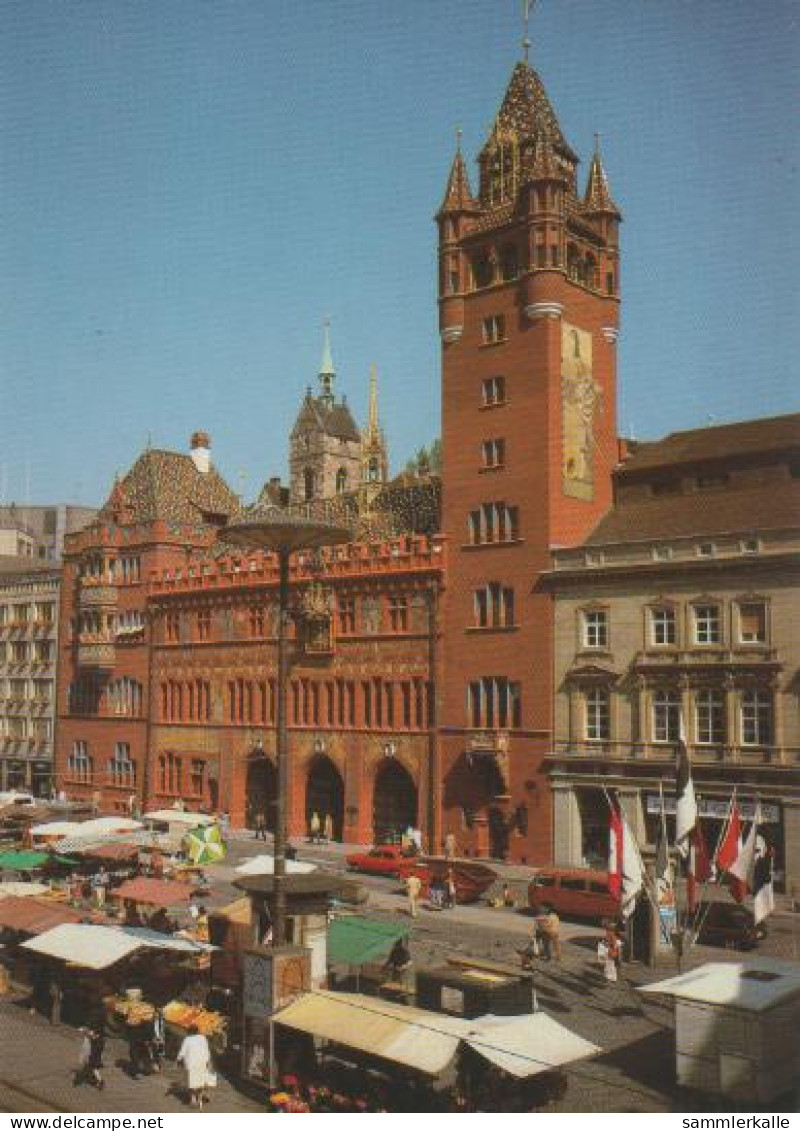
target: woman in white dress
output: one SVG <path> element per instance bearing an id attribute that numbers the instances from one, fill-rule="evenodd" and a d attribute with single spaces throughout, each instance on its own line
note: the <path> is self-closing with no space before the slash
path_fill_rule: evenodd
<path id="1" fill-rule="evenodd" d="M 187 1037 L 183 1041 L 177 1056 L 178 1062 L 182 1064 L 186 1075 L 186 1080 L 192 1106 L 202 1106 L 203 1102 L 209 1102 L 209 1098 L 206 1094 L 206 1089 L 216 1087 L 216 1076 L 211 1069 L 211 1053 L 207 1037 L 200 1033 L 196 1027 L 192 1026 Z"/>

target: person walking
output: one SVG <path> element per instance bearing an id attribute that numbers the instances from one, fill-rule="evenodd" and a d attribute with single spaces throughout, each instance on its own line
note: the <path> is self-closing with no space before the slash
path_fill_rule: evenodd
<path id="1" fill-rule="evenodd" d="M 454 874 L 452 869 L 448 868 L 445 884 L 446 890 L 446 905 L 448 909 L 455 908 L 457 901 L 457 888 Z"/>
<path id="2" fill-rule="evenodd" d="M 211 1051 L 206 1036 L 199 1033 L 197 1026 L 190 1026 L 189 1034 L 183 1041 L 176 1059 L 184 1068 L 191 1106 L 202 1107 L 204 1102 L 208 1102 L 207 1089 L 216 1087 L 216 1076 L 211 1067 Z"/>
<path id="3" fill-rule="evenodd" d="M 420 878 L 416 874 L 412 873 L 406 878 L 406 887 L 409 903 L 409 913 L 411 917 L 416 918 L 418 914 L 418 903 L 422 885 Z"/>
<path id="4" fill-rule="evenodd" d="M 84 1082 L 89 1082 L 101 1092 L 105 1087 L 102 1073 L 103 1067 L 102 1061 L 105 1044 L 105 1038 L 102 1025 L 81 1028 L 82 1040 L 79 1065 L 72 1084 L 77 1087 Z"/>
<path id="5" fill-rule="evenodd" d="M 309 840 L 312 844 L 320 842 L 321 830 L 321 822 L 318 812 L 314 810 L 311 816 L 309 826 L 310 833 Z"/>
<path id="6" fill-rule="evenodd" d="M 615 926 L 611 923 L 606 926 L 603 942 L 605 948 L 603 960 L 604 975 L 607 983 L 617 983 L 621 967 L 622 946 L 620 938 Z"/>
<path id="7" fill-rule="evenodd" d="M 334 838 L 334 827 L 332 815 L 329 813 L 325 815 L 323 824 L 324 830 L 324 838 L 326 842 L 331 843 Z"/>
<path id="8" fill-rule="evenodd" d="M 561 926 L 559 917 L 554 908 L 550 907 L 544 917 L 543 924 L 543 929 L 549 944 L 549 957 L 553 958 L 557 961 L 561 961 L 562 953 L 561 949 L 560 928 Z"/>
<path id="9" fill-rule="evenodd" d="M 445 855 L 446 860 L 450 861 L 454 859 L 456 854 L 456 840 L 454 832 L 448 832 L 445 837 L 444 843 Z"/>

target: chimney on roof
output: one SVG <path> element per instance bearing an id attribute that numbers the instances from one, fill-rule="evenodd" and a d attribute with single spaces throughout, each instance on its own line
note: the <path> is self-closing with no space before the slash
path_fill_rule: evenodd
<path id="1" fill-rule="evenodd" d="M 190 442 L 191 451 L 190 454 L 193 462 L 198 472 L 202 474 L 206 474 L 210 471 L 211 465 L 211 459 L 210 455 L 211 441 L 209 434 L 203 431 L 197 431 L 192 434 Z"/>

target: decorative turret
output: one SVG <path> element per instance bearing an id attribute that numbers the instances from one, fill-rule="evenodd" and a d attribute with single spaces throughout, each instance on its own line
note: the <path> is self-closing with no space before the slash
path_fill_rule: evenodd
<path id="1" fill-rule="evenodd" d="M 362 483 L 370 495 L 375 492 L 388 480 L 388 457 L 386 441 L 379 422 L 376 368 L 373 364 L 370 371 L 370 382 L 368 420 L 366 428 L 362 434 Z"/>
<path id="2" fill-rule="evenodd" d="M 457 151 L 452 164 L 441 208 L 437 214 L 437 219 L 449 215 L 478 211 L 478 205 L 472 195 L 467 169 L 462 155 L 460 141 L 461 133 L 459 129 L 458 134 L 459 139 Z"/>
<path id="3" fill-rule="evenodd" d="M 621 213 L 611 197 L 606 173 L 599 150 L 599 137 L 595 134 L 595 149 L 589 169 L 587 184 L 584 200 L 584 205 L 587 212 L 593 215 L 608 214 L 620 219 Z"/>

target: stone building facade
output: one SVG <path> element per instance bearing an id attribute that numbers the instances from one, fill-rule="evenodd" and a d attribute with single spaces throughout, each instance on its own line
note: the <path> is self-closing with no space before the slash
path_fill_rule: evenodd
<path id="1" fill-rule="evenodd" d="M 564 866 L 605 861 L 609 809 L 604 790 L 616 789 L 643 844 L 654 846 L 663 788 L 669 813 L 674 804 L 675 748 L 683 727 L 706 831 L 713 845 L 734 788 L 747 815 L 760 798 L 787 887 L 800 891 L 800 415 L 678 433 L 638 447 L 615 473 L 615 504 L 580 548 L 557 551 L 545 586 L 555 599 L 555 722 L 553 751 L 547 762 L 554 809 L 553 859 Z"/>
<path id="2" fill-rule="evenodd" d="M 438 216 L 440 329 L 442 348 L 443 529 L 449 552 L 445 600 L 441 732 L 445 829 L 453 831 L 462 850 L 537 863 L 549 859 L 553 834 L 547 780 L 540 766 L 550 747 L 552 720 L 552 605 L 534 579 L 549 568 L 551 545 L 573 545 L 586 536 L 611 504 L 611 471 L 617 460 L 616 403 L 616 342 L 619 311 L 619 210 L 612 200 L 599 152 L 592 159 L 584 192 L 578 188 L 577 157 L 564 136 L 538 74 L 524 61 L 515 67 L 495 123 L 479 157 L 479 188 L 474 196 L 460 150 L 454 159 Z"/>
<path id="3" fill-rule="evenodd" d="M 49 795 L 52 783 L 56 690 L 56 675 L 59 591 L 61 579 L 59 570 L 31 563 L 26 566 L 13 563 L 0 566 L 0 790 L 25 790 L 40 796 Z"/>
<path id="4" fill-rule="evenodd" d="M 329 330 L 326 322 L 323 352 L 319 376 L 320 392 L 316 395 L 308 388 L 290 436 L 289 468 L 290 476 L 289 497 L 291 504 L 310 504 L 363 490 L 372 495 L 388 480 L 388 458 L 385 441 L 378 419 L 377 395 L 374 370 L 370 382 L 369 422 L 362 436 L 345 398 L 337 399 L 335 388 L 336 377 L 330 349 Z"/>

